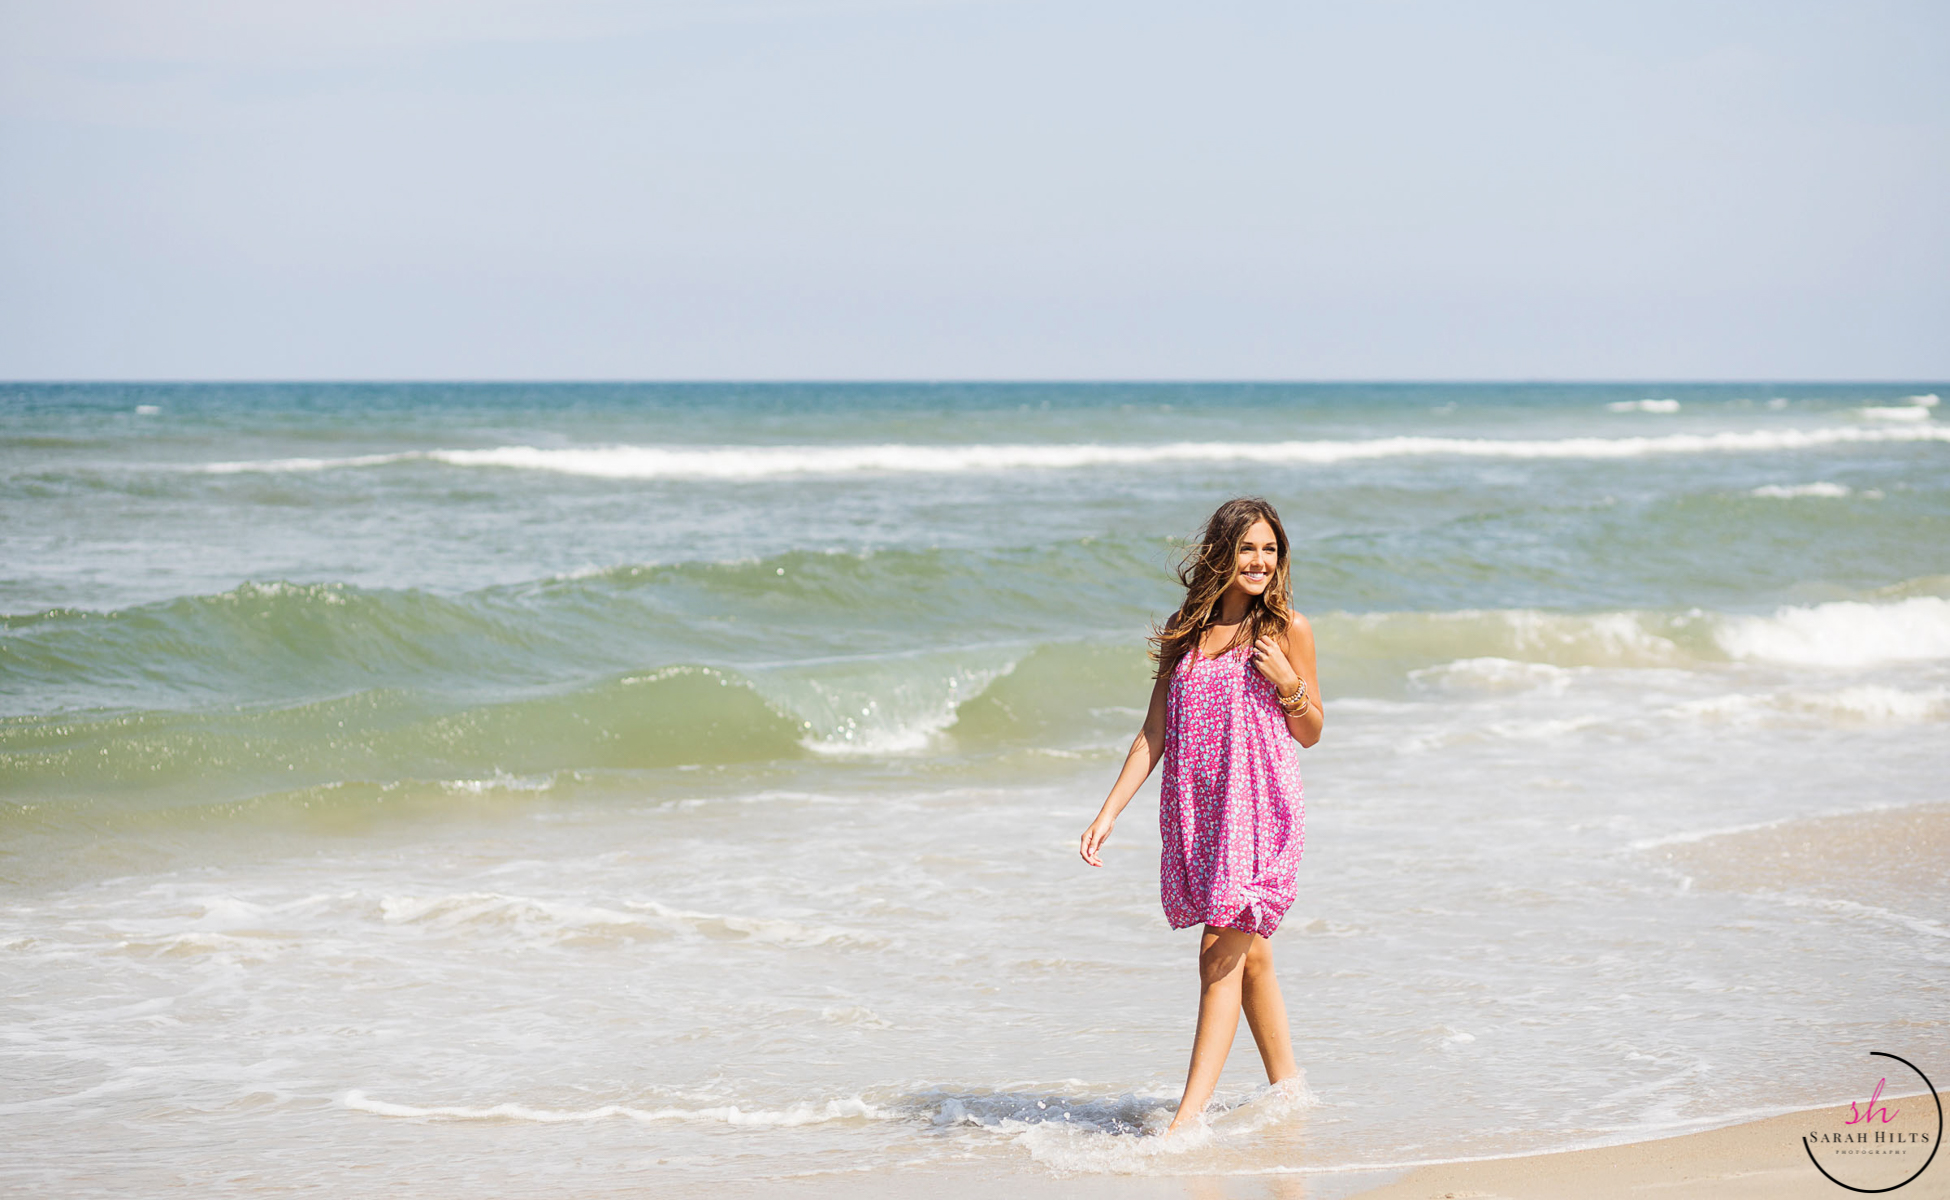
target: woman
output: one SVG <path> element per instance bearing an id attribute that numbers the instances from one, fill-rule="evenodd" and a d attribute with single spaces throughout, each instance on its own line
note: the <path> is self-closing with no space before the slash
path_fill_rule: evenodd
<path id="1" fill-rule="evenodd" d="M 1184 1091 L 1167 1135 L 1200 1121 L 1223 1068 L 1243 1008 L 1272 1085 L 1298 1076 L 1268 940 L 1292 903 L 1303 840 L 1302 787 L 1293 742 L 1311 748 L 1322 729 L 1311 625 L 1290 607 L 1289 543 L 1274 508 L 1261 498 L 1239 498 L 1219 506 L 1204 528 L 1200 544 L 1179 571 L 1186 601 L 1153 637 L 1156 679 L 1145 721 L 1101 810 L 1081 837 L 1080 854 L 1092 867 L 1116 820 L 1161 757 L 1164 763 L 1160 805 L 1162 902 L 1173 929 L 1204 925 L 1199 955 L 1200 1001 L 1194 1045 Z"/>

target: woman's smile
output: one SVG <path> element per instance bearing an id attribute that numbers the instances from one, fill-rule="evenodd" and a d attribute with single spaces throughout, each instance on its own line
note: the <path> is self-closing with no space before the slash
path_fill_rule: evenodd
<path id="1" fill-rule="evenodd" d="M 1236 551 L 1237 583 L 1248 596 L 1261 595 L 1269 585 L 1279 562 L 1279 542 L 1271 526 L 1263 521 L 1257 521 L 1249 528 Z"/>

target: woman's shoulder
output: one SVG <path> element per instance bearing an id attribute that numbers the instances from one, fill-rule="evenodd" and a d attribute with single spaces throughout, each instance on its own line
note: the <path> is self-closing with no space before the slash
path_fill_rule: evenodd
<path id="1" fill-rule="evenodd" d="M 1314 636 L 1311 623 L 1304 614 L 1294 609 L 1288 609 L 1287 614 L 1287 637 L 1294 644 L 1312 645 Z"/>

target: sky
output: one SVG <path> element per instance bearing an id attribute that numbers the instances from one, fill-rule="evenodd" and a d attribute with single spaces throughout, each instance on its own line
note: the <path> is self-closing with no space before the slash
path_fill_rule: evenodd
<path id="1" fill-rule="evenodd" d="M 0 379 L 1950 379 L 1950 6 L 1939 2 L 1527 3 L 806 0 L 333 0 L 321 3 L 0 0 Z"/>

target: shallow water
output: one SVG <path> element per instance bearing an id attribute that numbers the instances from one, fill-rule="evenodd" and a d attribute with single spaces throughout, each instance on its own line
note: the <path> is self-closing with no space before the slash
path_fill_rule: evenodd
<path id="1" fill-rule="evenodd" d="M 1322 1196 L 1345 1169 L 1623 1140 L 1852 1097 L 1870 1049 L 1945 1064 L 1950 880 L 1901 854 L 1944 821 L 1950 689 L 1950 435 L 1912 387 L 776 386 L 752 387 L 17 387 L 0 397 L 0 972 L 9 1183 L 69 1195 L 188 1185 L 215 1195 L 379 1185 L 408 1196 L 847 1186 L 863 1172 L 958 1180 L 1302 1173 Z M 1178 1148 L 1139 1135 L 1169 1117 L 1190 1039 L 1193 937 L 1163 927 L 1151 788 L 1129 811 L 1096 873 L 1074 855 L 1145 701 L 1142 629 L 1172 606 L 1169 541 L 1237 491 L 1274 499 L 1296 541 L 1297 602 L 1316 622 L 1329 727 L 1305 755 L 1308 842 L 1297 904 L 1274 943 L 1310 1093 L 1264 1095 L 1243 1030 L 1209 1137 Z"/>

